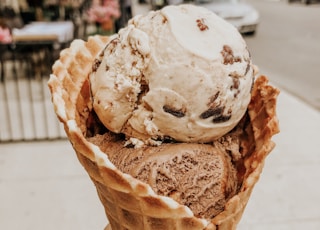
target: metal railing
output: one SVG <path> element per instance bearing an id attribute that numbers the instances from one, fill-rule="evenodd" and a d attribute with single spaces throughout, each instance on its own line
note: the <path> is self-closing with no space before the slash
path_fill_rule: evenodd
<path id="1" fill-rule="evenodd" d="M 45 71 L 41 70 L 43 67 L 43 63 L 39 62 L 32 66 L 32 73 L 28 72 L 30 62 L 28 62 L 28 58 L 26 55 L 25 60 L 10 60 L 2 61 L 0 68 L 3 74 L 0 84 L 0 142 L 38 140 L 65 138 L 65 134 L 62 126 L 58 120 L 54 112 L 53 106 L 51 102 L 51 97 L 47 83 L 49 79 L 49 75 L 51 70 L 51 66 L 45 66 Z"/>

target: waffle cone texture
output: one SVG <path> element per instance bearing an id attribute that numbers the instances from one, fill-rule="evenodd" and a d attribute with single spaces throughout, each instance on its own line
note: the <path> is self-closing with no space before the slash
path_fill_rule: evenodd
<path id="1" fill-rule="evenodd" d="M 277 96 L 280 91 L 269 85 L 267 77 L 261 76 L 256 79 L 252 91 L 252 98 L 248 108 L 247 119 L 243 128 L 242 157 L 237 164 L 240 165 L 242 181 L 238 193 L 227 202 L 223 211 L 210 220 L 196 217 L 188 207 L 180 204 L 168 197 L 157 195 L 148 184 L 138 180 L 127 174 L 123 173 L 110 162 L 107 153 L 101 151 L 99 147 L 86 140 L 92 109 L 88 76 L 91 70 L 94 59 L 105 46 L 109 37 L 97 36 L 89 37 L 87 42 L 80 40 L 73 41 L 70 47 L 61 52 L 60 59 L 56 61 L 53 67 L 53 72 L 48 83 L 51 93 L 53 105 L 58 118 L 63 123 L 65 131 L 76 153 L 79 160 L 89 175 L 95 185 L 100 199 L 104 207 L 109 224 L 105 229 L 112 230 L 122 230 L 126 229 L 143 230 L 164 230 L 168 229 L 183 230 L 198 230 L 202 229 L 211 230 L 229 230 L 236 229 L 254 186 L 258 180 L 263 168 L 265 159 L 275 145 L 271 139 L 273 135 L 279 132 L 278 123 L 275 110 Z"/>

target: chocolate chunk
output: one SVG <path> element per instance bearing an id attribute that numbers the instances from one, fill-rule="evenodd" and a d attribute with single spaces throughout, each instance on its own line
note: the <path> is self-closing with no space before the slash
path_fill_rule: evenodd
<path id="1" fill-rule="evenodd" d="M 235 57 L 233 53 L 233 51 L 230 46 L 226 45 L 224 45 L 223 48 L 224 49 L 220 52 L 224 59 L 223 64 L 227 65 L 228 64 L 233 64 L 235 62 L 240 62 L 242 61 L 240 57 Z"/>
<path id="2" fill-rule="evenodd" d="M 212 107 L 213 104 L 218 97 L 220 93 L 220 92 L 219 90 L 216 94 L 209 98 L 209 103 L 206 105 Z"/>
<path id="3" fill-rule="evenodd" d="M 245 76 L 247 74 L 250 69 L 250 65 L 251 67 L 250 62 L 248 62 L 247 65 L 245 72 Z"/>
<path id="4" fill-rule="evenodd" d="M 200 117 L 202 119 L 206 119 L 210 117 L 215 116 L 213 117 L 221 116 L 222 112 L 223 114 L 224 108 L 225 107 L 218 107 L 214 108 L 210 108 L 201 114 Z"/>
<path id="5" fill-rule="evenodd" d="M 163 109 L 166 113 L 169 113 L 174 116 L 180 118 L 185 116 L 185 111 L 182 109 L 176 109 L 171 107 L 167 105 L 165 105 L 164 104 Z"/>
<path id="6" fill-rule="evenodd" d="M 234 98 L 236 98 L 240 92 L 240 82 L 239 78 L 242 77 L 242 76 L 235 71 L 235 72 L 230 73 L 229 76 L 230 77 L 232 78 L 233 83 L 230 87 L 230 90 L 233 91 L 234 91 Z"/>
<path id="7" fill-rule="evenodd" d="M 99 53 L 98 57 L 99 55 L 100 61 L 104 56 L 104 54 L 105 48 Z"/>
<path id="8" fill-rule="evenodd" d="M 109 53 L 112 53 L 114 50 L 116 46 L 120 41 L 119 38 L 115 38 L 112 40 L 106 45 L 105 50 L 108 50 Z"/>
<path id="9" fill-rule="evenodd" d="M 233 89 L 238 89 L 240 85 L 240 82 L 238 78 L 233 78 Z"/>
<path id="10" fill-rule="evenodd" d="M 234 62 L 241 62 L 241 58 L 239 57 L 234 57 Z"/>
<path id="11" fill-rule="evenodd" d="M 114 46 L 121 41 L 119 40 L 121 39 L 115 38 L 114 39 L 110 41 L 110 44 L 114 45 Z"/>
<path id="12" fill-rule="evenodd" d="M 240 78 L 244 76 L 235 71 L 234 71 L 230 73 L 229 72 L 229 77 L 236 78 Z"/>
<path id="13" fill-rule="evenodd" d="M 199 31 L 204 31 L 209 29 L 209 28 L 205 23 L 204 18 L 200 18 L 202 19 L 198 19 L 196 20 L 198 28 L 201 30 Z"/>
<path id="14" fill-rule="evenodd" d="M 136 67 L 137 63 L 137 61 L 133 61 L 132 63 L 132 67 Z"/>
<path id="15" fill-rule="evenodd" d="M 96 72 L 99 67 L 101 63 L 101 61 L 97 59 L 95 59 L 92 66 L 92 72 Z"/>
<path id="16" fill-rule="evenodd" d="M 222 115 L 217 117 L 216 117 L 211 121 L 214 123 L 222 123 L 227 121 L 230 120 L 231 116 L 232 115 Z"/>
<path id="17" fill-rule="evenodd" d="M 168 21 L 166 17 L 163 17 L 162 23 L 164 24 L 168 22 L 166 21 Z"/>

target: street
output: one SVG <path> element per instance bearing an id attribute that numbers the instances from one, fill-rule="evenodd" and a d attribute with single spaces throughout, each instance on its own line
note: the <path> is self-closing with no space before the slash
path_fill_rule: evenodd
<path id="1" fill-rule="evenodd" d="M 320 3 L 307 5 L 296 2 L 289 4 L 287 0 L 245 0 L 250 3 L 259 11 L 261 20 L 257 32 L 254 36 L 244 36 L 252 56 L 254 64 L 258 65 L 260 70 L 260 74 L 267 75 L 272 82 L 314 108 L 320 111 L 320 92 L 319 88 L 320 82 Z M 151 8 L 148 4 L 142 4 L 134 3 L 134 14 L 143 14 Z"/>
<path id="2" fill-rule="evenodd" d="M 282 88 L 318 110 L 320 110 L 320 26 L 320 4 L 305 5 L 300 3 L 296 3 L 288 4 L 286 0 L 246 0 L 250 3 L 255 6 L 260 13 L 261 21 L 255 36 L 249 36 L 245 37 L 249 48 L 251 52 L 254 63 L 259 66 L 260 73 L 268 75 L 271 81 Z"/>

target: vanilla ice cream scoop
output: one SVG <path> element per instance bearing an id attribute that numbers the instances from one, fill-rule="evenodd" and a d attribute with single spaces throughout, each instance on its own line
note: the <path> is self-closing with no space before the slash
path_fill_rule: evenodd
<path id="1" fill-rule="evenodd" d="M 234 128 L 244 114 L 246 110 L 251 97 L 250 93 L 255 72 L 246 44 L 236 28 L 213 13 L 202 7 L 191 5 L 181 5 L 177 6 L 168 6 L 158 11 L 152 11 L 144 16 L 136 16 L 131 20 L 126 28 L 120 30 L 118 34 L 114 35 L 94 63 L 90 79 L 94 110 L 105 127 L 114 133 L 123 133 L 134 143 L 141 142 L 154 144 L 167 138 L 183 142 L 196 142 L 203 143 L 212 141 L 222 136 Z"/>

